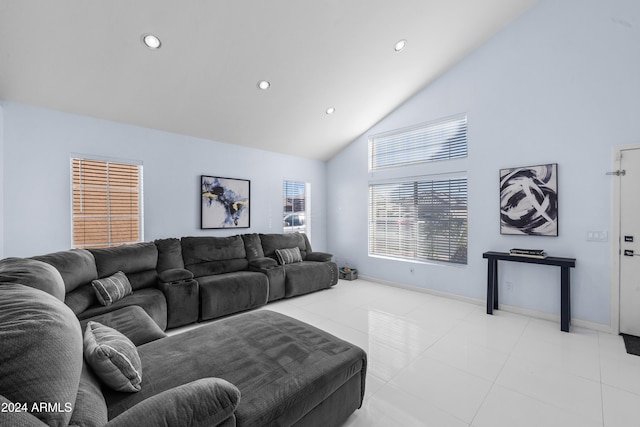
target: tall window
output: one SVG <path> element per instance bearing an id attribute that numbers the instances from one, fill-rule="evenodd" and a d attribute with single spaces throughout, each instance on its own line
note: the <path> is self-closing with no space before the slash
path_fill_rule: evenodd
<path id="1" fill-rule="evenodd" d="M 110 161 L 79 158 L 71 158 L 72 178 L 72 212 L 73 246 L 77 248 L 115 246 L 142 241 L 143 237 L 142 224 L 142 165 Z"/>
<path id="2" fill-rule="evenodd" d="M 439 261 L 458 264 L 467 264 L 467 178 L 460 172 L 442 175 L 403 176 L 403 168 L 417 164 L 463 158 L 467 156 L 467 115 L 458 115 L 416 127 L 372 137 L 369 146 L 370 172 L 393 169 L 393 179 L 369 182 L 369 254 L 420 261 Z M 415 175 L 415 169 L 411 169 L 411 175 Z"/>
<path id="3" fill-rule="evenodd" d="M 284 180 L 283 185 L 283 233 L 302 232 L 309 234 L 309 220 L 308 209 L 309 205 L 308 200 L 308 186 L 305 182 Z"/>

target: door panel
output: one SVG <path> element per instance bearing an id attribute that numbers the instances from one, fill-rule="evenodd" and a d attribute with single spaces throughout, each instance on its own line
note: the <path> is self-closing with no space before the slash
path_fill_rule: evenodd
<path id="1" fill-rule="evenodd" d="M 621 150 L 621 163 L 620 170 L 626 171 L 620 177 L 620 245 L 621 249 L 620 260 L 620 332 L 633 335 L 640 336 L 640 149 Z"/>

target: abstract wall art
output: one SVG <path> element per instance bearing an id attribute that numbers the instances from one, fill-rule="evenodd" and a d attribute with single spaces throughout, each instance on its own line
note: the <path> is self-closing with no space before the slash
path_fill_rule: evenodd
<path id="1" fill-rule="evenodd" d="M 250 181 L 248 180 L 217 177 L 201 175 L 201 229 L 237 228 L 250 228 Z"/>
<path id="2" fill-rule="evenodd" d="M 558 236 L 558 195 L 557 164 L 546 164 L 544 165 L 503 169 L 500 170 L 500 234 L 513 235 Z"/>

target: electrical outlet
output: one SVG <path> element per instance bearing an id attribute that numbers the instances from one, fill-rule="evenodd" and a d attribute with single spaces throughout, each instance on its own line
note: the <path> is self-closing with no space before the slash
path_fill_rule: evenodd
<path id="1" fill-rule="evenodd" d="M 412 266 L 410 269 L 410 273 L 413 274 L 414 273 L 414 269 Z"/>
<path id="2" fill-rule="evenodd" d="M 506 284 L 506 290 L 510 292 L 513 291 L 513 283 L 509 281 L 508 281 L 504 284 Z"/>

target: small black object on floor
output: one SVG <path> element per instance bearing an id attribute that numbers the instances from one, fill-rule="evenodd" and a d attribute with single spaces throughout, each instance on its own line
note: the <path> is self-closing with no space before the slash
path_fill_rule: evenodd
<path id="1" fill-rule="evenodd" d="M 623 337 L 627 353 L 635 355 L 640 356 L 640 337 L 632 335 L 624 334 L 619 334 Z"/>

